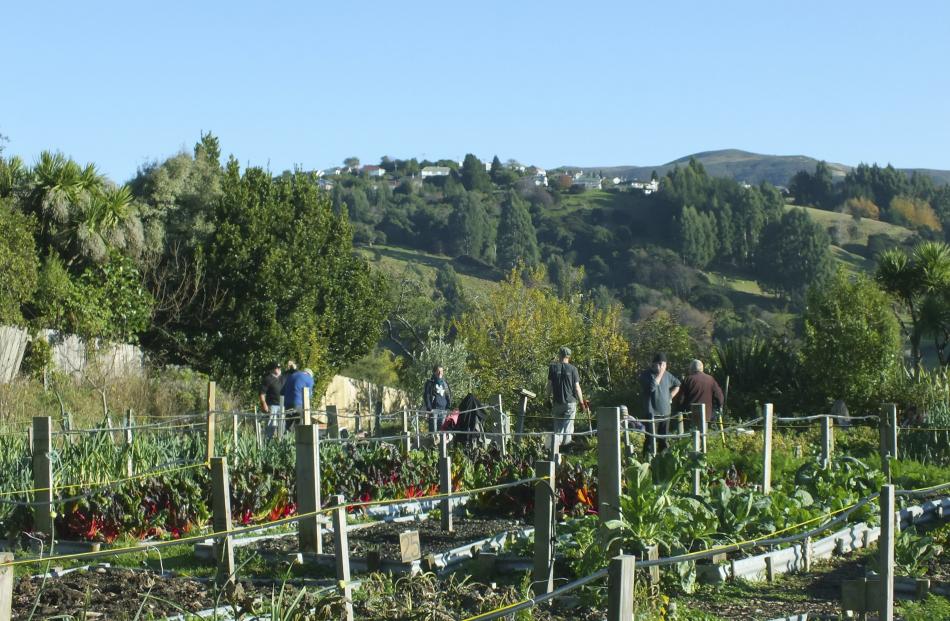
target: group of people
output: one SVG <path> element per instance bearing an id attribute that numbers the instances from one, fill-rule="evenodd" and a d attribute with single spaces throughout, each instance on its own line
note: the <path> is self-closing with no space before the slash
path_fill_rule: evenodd
<path id="1" fill-rule="evenodd" d="M 281 405 L 282 397 L 286 428 L 291 427 L 296 420 L 295 413 L 303 408 L 304 402 L 304 390 L 308 389 L 312 393 L 314 386 L 314 378 L 312 370 L 308 368 L 298 370 L 293 360 L 288 360 L 285 366 L 286 373 L 282 373 L 281 364 L 275 361 L 269 364 L 267 371 L 261 381 L 259 392 L 259 399 L 262 410 L 269 414 L 267 425 L 267 432 L 269 436 L 273 435 L 280 423 Z"/>
<path id="2" fill-rule="evenodd" d="M 704 403 L 707 421 L 712 421 L 715 412 L 723 407 L 725 399 L 722 389 L 712 376 L 704 372 L 704 363 L 696 358 L 690 362 L 689 373 L 682 381 L 669 371 L 667 356 L 660 351 L 654 355 L 651 366 L 639 375 L 642 398 L 642 411 L 645 419 L 656 419 L 656 433 L 661 436 L 669 434 L 669 418 L 673 411 L 689 410 L 693 403 Z M 579 408 L 589 412 L 589 404 L 584 398 L 578 369 L 570 363 L 572 350 L 565 346 L 559 349 L 556 360 L 550 364 L 548 371 L 547 392 L 552 404 L 553 433 L 549 441 L 549 449 L 556 450 L 571 443 L 574 432 L 574 422 Z M 429 430 L 433 431 L 440 428 L 451 406 L 452 394 L 441 365 L 435 365 L 423 388 L 423 408 L 429 415 Z M 656 440 L 661 451 L 666 445 L 665 439 L 661 437 Z"/>

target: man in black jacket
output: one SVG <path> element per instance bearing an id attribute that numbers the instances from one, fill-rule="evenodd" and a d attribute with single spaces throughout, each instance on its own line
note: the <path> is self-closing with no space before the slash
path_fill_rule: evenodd
<path id="1" fill-rule="evenodd" d="M 433 432 L 439 429 L 450 407 L 452 400 L 451 390 L 444 376 L 444 368 L 440 365 L 435 365 L 432 370 L 432 377 L 426 380 L 423 392 L 423 409 L 427 412 L 429 431 Z"/>

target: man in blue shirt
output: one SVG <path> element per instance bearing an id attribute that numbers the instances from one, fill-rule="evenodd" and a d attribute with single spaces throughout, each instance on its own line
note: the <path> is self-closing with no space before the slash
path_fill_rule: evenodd
<path id="1" fill-rule="evenodd" d="M 306 387 L 311 393 L 311 398 L 314 385 L 313 373 L 311 369 L 305 368 L 303 371 L 297 372 L 290 376 L 284 383 L 283 391 L 285 411 L 293 409 L 298 410 L 302 410 L 303 404 L 303 392 Z M 288 418 L 287 423 L 288 430 L 292 426 L 294 419 Z"/>
<path id="2" fill-rule="evenodd" d="M 671 413 L 671 402 L 678 392 L 681 383 L 679 379 L 667 371 L 667 358 L 665 353 L 661 352 L 654 355 L 652 366 L 642 372 L 639 379 L 646 418 L 657 419 L 655 427 L 657 434 L 667 435 L 669 427 L 669 417 Z M 662 451 L 667 447 L 666 438 L 648 438 L 656 442 L 657 450 Z M 649 440 L 644 446 L 649 446 Z"/>

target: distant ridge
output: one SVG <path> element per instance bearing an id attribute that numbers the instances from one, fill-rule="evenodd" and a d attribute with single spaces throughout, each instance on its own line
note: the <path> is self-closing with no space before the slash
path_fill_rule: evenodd
<path id="1" fill-rule="evenodd" d="M 724 177 L 755 184 L 765 181 L 778 186 L 786 186 L 793 175 L 801 170 L 813 171 L 819 160 L 805 155 L 764 155 L 736 149 L 725 149 L 700 152 L 682 157 L 662 165 L 649 166 L 561 167 L 561 169 L 580 170 L 589 173 L 599 173 L 606 177 L 619 177 L 644 180 L 649 179 L 653 171 L 662 176 L 677 166 L 685 166 L 692 157 L 702 164 L 711 176 Z M 939 185 L 950 183 L 950 171 L 929 169 L 899 169 L 909 175 L 916 171 L 929 176 Z M 835 179 L 840 180 L 853 167 L 839 163 L 827 162 Z"/>

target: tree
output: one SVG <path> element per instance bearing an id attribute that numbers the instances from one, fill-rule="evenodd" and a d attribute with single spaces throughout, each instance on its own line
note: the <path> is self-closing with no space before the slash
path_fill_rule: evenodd
<path id="1" fill-rule="evenodd" d="M 411 402 L 418 404 L 421 400 L 422 390 L 425 382 L 432 374 L 432 366 L 439 365 L 443 367 L 446 379 L 452 391 L 454 399 L 453 406 L 457 406 L 465 396 L 473 391 L 475 387 L 474 375 L 468 370 L 467 364 L 469 353 L 464 340 L 457 338 L 450 341 L 441 331 L 431 330 L 427 333 L 421 349 L 415 359 L 403 358 L 398 370 L 399 386 L 410 395 Z"/>
<path id="2" fill-rule="evenodd" d="M 478 191 L 490 193 L 493 189 L 491 179 L 485 169 L 484 165 L 477 157 L 472 154 L 467 154 L 463 161 L 461 169 L 461 181 L 466 190 L 471 191 Z"/>
<path id="3" fill-rule="evenodd" d="M 509 191 L 502 205 L 500 218 L 497 230 L 497 265 L 501 268 L 507 270 L 511 269 L 521 262 L 530 267 L 537 265 L 539 261 L 539 253 L 536 232 L 526 205 L 519 195 L 513 191 Z"/>
<path id="4" fill-rule="evenodd" d="M 497 184 L 499 183 L 500 176 L 504 170 L 503 166 L 498 156 L 495 154 L 491 163 L 490 170 L 490 176 L 492 181 Z"/>
<path id="5" fill-rule="evenodd" d="M 755 260 L 756 279 L 767 288 L 779 292 L 795 302 L 801 300 L 808 286 L 816 282 L 829 271 L 831 259 L 828 235 L 821 226 L 813 221 L 803 209 L 792 209 L 784 214 L 781 219 L 767 226 L 761 238 Z"/>
<path id="6" fill-rule="evenodd" d="M 476 192 L 465 192 L 456 202 L 449 222 L 450 234 L 451 238 L 455 240 L 454 250 L 456 255 L 467 255 L 483 261 L 490 262 L 492 248 L 494 244 L 495 231 L 490 222 L 487 208 L 484 204 L 480 194 Z"/>
<path id="7" fill-rule="evenodd" d="M 797 204 L 817 207 L 823 209 L 830 209 L 836 204 L 834 200 L 834 189 L 831 171 L 826 162 L 820 161 L 816 165 L 814 174 L 810 174 L 806 171 L 800 171 L 793 176 L 789 184 L 789 190 L 795 198 Z"/>
<path id="8" fill-rule="evenodd" d="M 506 396 L 523 387 L 539 395 L 545 394 L 548 366 L 562 345 L 570 346 L 573 352 L 572 361 L 579 369 L 585 392 L 593 396 L 630 380 L 628 346 L 620 331 L 620 310 L 618 306 L 598 310 L 590 301 L 579 305 L 558 298 L 546 283 L 546 275 L 542 267 L 527 271 L 526 279 L 519 269 L 512 269 L 504 280 L 485 299 L 475 300 L 473 308 L 458 321 L 458 338 L 464 340 L 470 353 L 469 368 L 476 379 L 476 387 L 481 395 L 501 394 Z"/>
<path id="9" fill-rule="evenodd" d="M 357 170 L 360 166 L 360 158 L 353 156 L 344 159 L 343 162 L 344 166 L 349 170 Z"/>
<path id="10" fill-rule="evenodd" d="M 710 214 L 700 213 L 690 206 L 686 206 L 678 219 L 677 228 L 681 256 L 688 265 L 702 269 L 716 256 L 716 227 L 714 217 Z"/>
<path id="11" fill-rule="evenodd" d="M 462 316 L 467 307 L 467 301 L 460 277 L 451 265 L 447 265 L 437 271 L 435 282 L 436 295 L 440 296 L 443 302 L 443 312 L 446 318 L 450 321 Z"/>
<path id="12" fill-rule="evenodd" d="M 950 318 L 945 317 L 943 302 L 950 291 L 950 246 L 941 242 L 923 242 L 916 246 L 910 256 L 900 248 L 891 248 L 880 254 L 875 278 L 879 285 L 897 301 L 910 318 L 909 324 L 897 315 L 904 331 L 909 337 L 911 348 L 911 361 L 916 373 L 922 361 L 921 340 L 926 334 L 932 334 L 943 364 L 947 364 L 946 348 L 947 338 L 946 333 L 950 328 Z"/>
<path id="13" fill-rule="evenodd" d="M 14 208 L 12 200 L 0 198 L 0 229 L 3 233 L 0 237 L 0 273 L 4 274 L 0 282 L 0 325 L 7 324 L 22 325 L 23 319 L 21 307 L 32 298 L 37 286 L 38 259 L 32 233 L 33 221 Z"/>
<path id="14" fill-rule="evenodd" d="M 157 336 L 171 358 L 211 374 L 236 387 L 250 388 L 267 360 L 288 356 L 313 369 L 318 386 L 329 379 L 335 371 L 365 354 L 376 341 L 385 311 L 385 284 L 371 273 L 365 261 L 352 252 L 352 231 L 345 214 L 334 214 L 328 196 L 310 175 L 298 172 L 275 179 L 262 168 L 250 168 L 242 173 L 235 158 L 230 159 L 222 179 L 222 196 L 214 205 L 213 216 L 217 225 L 202 256 L 200 280 L 217 285 L 220 299 L 212 308 L 201 308 L 200 299 L 192 303 L 203 312 L 188 312 L 187 308 Z"/>
<path id="15" fill-rule="evenodd" d="M 927 202 L 922 199 L 897 196 L 890 201 L 888 214 L 891 220 L 896 223 L 916 229 L 922 229 L 937 232 L 942 231 L 942 225 L 937 215 Z"/>
<path id="16" fill-rule="evenodd" d="M 900 330 L 896 319 L 887 307 L 887 296 L 873 281 L 862 275 L 849 276 L 840 266 L 826 282 L 810 287 L 803 316 L 804 340 L 801 351 L 804 385 L 808 387 L 807 395 L 814 395 L 815 407 L 826 406 L 836 399 L 843 399 L 851 407 L 875 410 L 885 393 L 886 385 L 900 359 Z"/>

